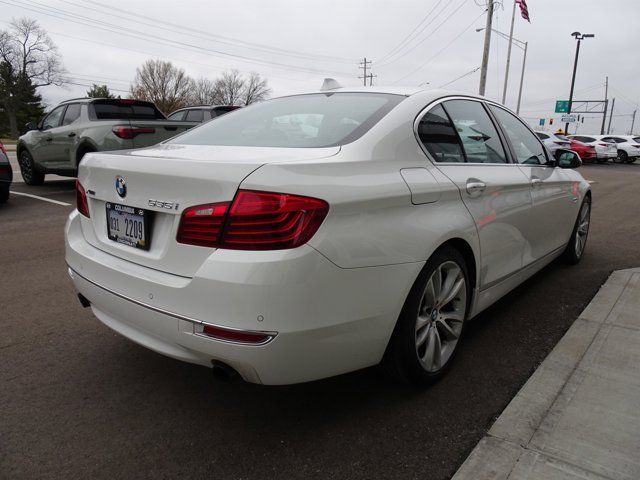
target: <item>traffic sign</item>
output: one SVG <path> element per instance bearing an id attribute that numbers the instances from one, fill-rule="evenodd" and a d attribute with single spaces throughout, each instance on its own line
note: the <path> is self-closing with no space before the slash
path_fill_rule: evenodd
<path id="1" fill-rule="evenodd" d="M 561 118 L 561 122 L 566 123 L 573 123 L 577 122 L 577 117 L 574 115 L 563 115 Z"/>
<path id="2" fill-rule="evenodd" d="M 568 113 L 569 111 L 569 101 L 567 100 L 557 100 L 556 103 L 555 108 L 555 112 L 558 113 Z"/>

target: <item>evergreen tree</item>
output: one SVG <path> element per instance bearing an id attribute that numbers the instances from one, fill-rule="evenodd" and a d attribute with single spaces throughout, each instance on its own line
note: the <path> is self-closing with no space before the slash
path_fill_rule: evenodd
<path id="1" fill-rule="evenodd" d="M 111 99 L 116 97 L 109 91 L 108 85 L 101 85 L 93 84 L 91 88 L 87 92 L 87 97 L 92 98 L 107 98 Z"/>

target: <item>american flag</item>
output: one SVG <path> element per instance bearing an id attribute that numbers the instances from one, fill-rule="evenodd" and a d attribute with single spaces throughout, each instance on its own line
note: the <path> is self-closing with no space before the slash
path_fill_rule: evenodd
<path id="1" fill-rule="evenodd" d="M 526 20 L 530 23 L 530 19 L 528 9 L 526 2 L 526 0 L 515 0 L 515 4 L 519 4 L 522 18 Z"/>

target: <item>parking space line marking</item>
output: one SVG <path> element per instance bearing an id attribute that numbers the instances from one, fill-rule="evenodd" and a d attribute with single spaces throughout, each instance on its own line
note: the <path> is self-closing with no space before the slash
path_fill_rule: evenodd
<path id="1" fill-rule="evenodd" d="M 41 200 L 47 202 L 63 206 L 71 206 L 71 204 L 69 203 L 64 202 L 47 198 L 35 195 L 20 192 L 10 191 L 11 194 L 19 195 L 20 196 L 24 196 Z"/>

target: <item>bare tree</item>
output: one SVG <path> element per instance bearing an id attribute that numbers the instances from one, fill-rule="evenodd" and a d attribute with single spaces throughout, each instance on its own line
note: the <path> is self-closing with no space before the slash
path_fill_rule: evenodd
<path id="1" fill-rule="evenodd" d="M 242 105 L 242 96 L 244 88 L 244 80 L 237 70 L 231 70 L 222 74 L 222 76 L 215 80 L 215 91 L 213 99 L 213 104 L 224 105 Z"/>
<path id="2" fill-rule="evenodd" d="M 132 97 L 154 102 L 159 109 L 167 114 L 174 110 L 188 105 L 193 82 L 186 74 L 184 70 L 174 66 L 171 62 L 149 59 L 141 67 L 137 68 L 135 80 L 131 88 Z"/>
<path id="3" fill-rule="evenodd" d="M 253 103 L 261 101 L 265 99 L 270 95 L 271 89 L 268 87 L 267 80 L 260 77 L 259 73 L 252 72 L 246 81 L 242 96 L 244 105 L 249 105 Z"/>
<path id="4" fill-rule="evenodd" d="M 215 93 L 215 82 L 212 81 L 204 77 L 202 77 L 193 83 L 191 93 L 189 97 L 189 103 L 193 105 L 206 105 L 214 103 Z"/>
<path id="5" fill-rule="evenodd" d="M 0 85 L 0 103 L 7 113 L 9 120 L 11 135 L 17 138 L 18 133 L 16 113 L 19 109 L 23 107 L 26 84 L 35 88 L 52 84 L 59 85 L 64 83 L 64 68 L 56 46 L 43 28 L 39 26 L 36 20 L 24 17 L 12 20 L 9 29 L 0 31 L 0 61 L 7 73 Z"/>

